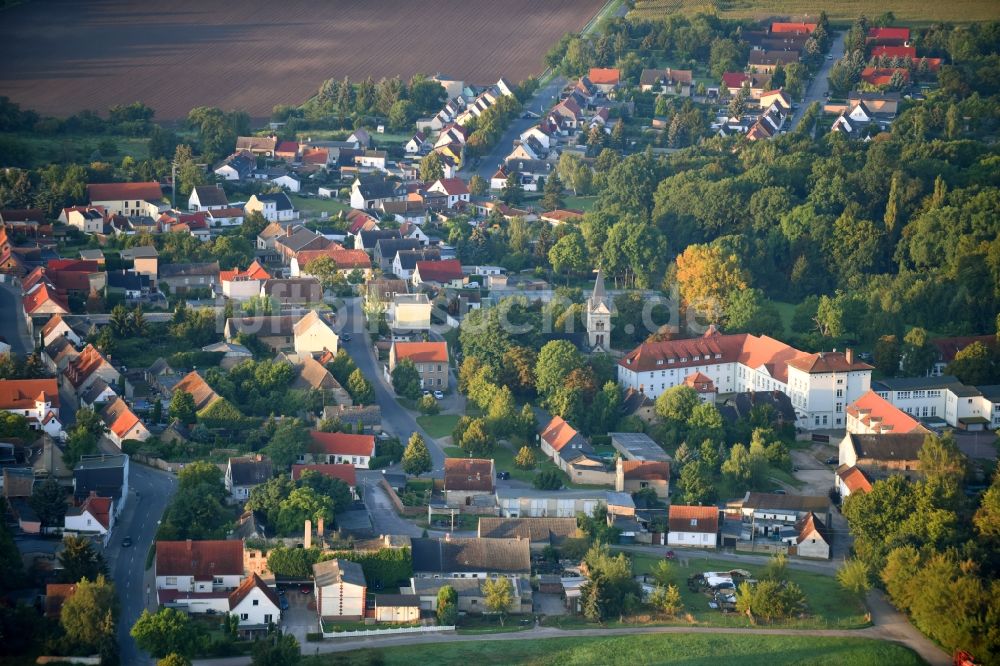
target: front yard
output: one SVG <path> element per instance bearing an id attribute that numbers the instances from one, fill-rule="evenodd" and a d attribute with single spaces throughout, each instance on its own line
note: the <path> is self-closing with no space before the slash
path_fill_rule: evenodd
<path id="1" fill-rule="evenodd" d="M 439 439 L 445 437 L 450 437 L 459 419 L 459 415 L 443 414 L 436 415 L 424 415 L 417 417 L 416 421 L 432 438 Z"/>

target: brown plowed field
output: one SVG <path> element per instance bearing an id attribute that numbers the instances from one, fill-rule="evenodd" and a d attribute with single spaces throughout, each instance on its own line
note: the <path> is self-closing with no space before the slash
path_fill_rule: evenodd
<path id="1" fill-rule="evenodd" d="M 353 80 L 441 72 L 474 84 L 492 83 L 502 75 L 514 82 L 543 71 L 543 55 L 566 31 L 580 30 L 603 4 L 602 0 L 233 0 L 190 0 L 150 2 L 102 0 L 36 0 L 0 12 L 0 94 L 45 114 L 63 116 L 84 109 L 105 110 L 111 105 L 141 100 L 155 109 L 158 120 L 179 119 L 197 105 L 245 109 L 254 117 L 267 117 L 275 104 L 298 104 L 310 96 L 324 79 L 350 76 Z"/>

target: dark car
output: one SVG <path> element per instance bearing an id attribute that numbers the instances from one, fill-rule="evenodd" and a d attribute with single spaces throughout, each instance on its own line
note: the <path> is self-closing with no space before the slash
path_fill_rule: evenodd
<path id="1" fill-rule="evenodd" d="M 132 544 L 132 539 L 129 537 L 125 537 L 122 541 L 122 547 L 130 547 Z"/>
<path id="2" fill-rule="evenodd" d="M 341 340 L 345 342 L 350 342 L 352 338 L 351 338 L 350 334 L 345 333 L 341 336 Z"/>
<path id="3" fill-rule="evenodd" d="M 825 460 L 825 464 L 832 465 L 834 465 L 838 463 L 838 457 L 832 456 L 830 457 L 829 457 Z"/>
<path id="4" fill-rule="evenodd" d="M 498 471 L 497 474 L 497 479 L 502 480 L 509 480 L 510 478 L 510 473 L 506 471 Z"/>
<path id="5" fill-rule="evenodd" d="M 289 603 L 285 595 L 279 595 L 279 605 L 281 610 L 288 610 L 289 606 Z"/>

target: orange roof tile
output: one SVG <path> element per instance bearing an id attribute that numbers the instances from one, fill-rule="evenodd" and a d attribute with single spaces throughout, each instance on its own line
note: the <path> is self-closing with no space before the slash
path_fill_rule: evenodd
<path id="1" fill-rule="evenodd" d="M 848 406 L 846 411 L 849 416 L 858 420 L 868 428 L 873 430 L 877 433 L 896 433 L 927 432 L 925 428 L 915 419 L 893 405 L 873 391 L 870 390 Z"/>
<path id="2" fill-rule="evenodd" d="M 174 392 L 180 391 L 184 391 L 191 394 L 194 399 L 195 404 L 195 408 L 199 411 L 213 402 L 220 398 L 201 376 L 197 371 L 192 371 L 178 382 L 173 389 Z"/>
<path id="3" fill-rule="evenodd" d="M 210 580 L 215 576 L 243 574 L 243 555 L 244 545 L 241 540 L 188 540 L 186 541 L 157 541 L 155 545 L 155 572 L 157 576 L 194 576 L 196 580 Z"/>
<path id="4" fill-rule="evenodd" d="M 395 342 L 394 345 L 397 362 L 403 359 L 409 359 L 416 363 L 448 363 L 448 357 L 447 342 Z"/>
<path id="5" fill-rule="evenodd" d="M 669 511 L 669 531 L 674 532 L 687 532 L 714 533 L 718 532 L 719 510 L 714 506 L 671 505 Z"/>
<path id="6" fill-rule="evenodd" d="M 620 81 L 620 70 L 616 68 L 591 68 L 588 77 L 593 84 L 598 85 L 617 85 Z"/>
<path id="7" fill-rule="evenodd" d="M 52 378 L 42 379 L 18 379 L 0 380 L 0 410 L 27 409 L 34 410 L 36 400 L 43 395 L 50 403 L 52 407 L 59 408 L 59 393 L 56 379 Z"/>
<path id="8" fill-rule="evenodd" d="M 265 595 L 276 607 L 280 607 L 280 601 L 276 592 L 269 587 L 258 575 L 254 572 L 243 580 L 238 588 L 229 594 L 229 606 L 230 610 L 235 609 L 246 597 L 254 588 L 260 589 Z"/>
<path id="9" fill-rule="evenodd" d="M 556 451 L 560 451 L 565 446 L 575 437 L 579 434 L 572 426 L 559 416 L 554 416 L 541 434 L 541 438 L 547 443 Z"/>
<path id="10" fill-rule="evenodd" d="M 668 462 L 662 461 L 650 461 L 622 460 L 622 467 L 625 480 L 669 480 L 670 472 L 670 467 Z"/>
<path id="11" fill-rule="evenodd" d="M 231 281 L 238 279 L 249 280 L 264 280 L 271 279 L 271 275 L 266 270 L 257 260 L 254 260 L 244 272 L 237 269 L 226 271 L 220 271 L 219 276 L 220 282 Z"/>
<path id="12" fill-rule="evenodd" d="M 134 182 L 130 183 L 115 183 L 87 184 L 88 196 L 91 202 L 98 201 L 141 200 L 159 200 L 163 197 L 161 185 L 156 182 Z"/>
<path id="13" fill-rule="evenodd" d="M 101 497 L 92 493 L 81 505 L 81 511 L 86 511 L 92 516 L 106 529 L 110 529 L 110 516 L 112 504 L 112 499 L 108 497 Z"/>
<path id="14" fill-rule="evenodd" d="M 39 283 L 28 293 L 24 295 L 23 302 L 24 311 L 31 316 L 45 305 L 52 304 L 58 307 L 64 315 L 69 313 L 69 305 L 64 296 L 57 291 L 54 286 L 44 281 Z"/>
<path id="15" fill-rule="evenodd" d="M 106 358 L 92 344 L 88 344 L 80 354 L 67 365 L 63 372 L 66 377 L 75 388 L 81 386 L 91 374 L 104 365 L 110 365 Z"/>
<path id="16" fill-rule="evenodd" d="M 843 483 L 851 493 L 860 492 L 871 492 L 872 486 L 870 481 L 861 469 L 855 466 L 852 466 L 837 473 Z"/>
<path id="17" fill-rule="evenodd" d="M 370 435 L 339 433 L 329 433 L 311 430 L 309 434 L 312 441 L 308 445 L 309 452 L 330 455 L 370 456 L 374 455 L 374 436 Z"/>
<path id="18" fill-rule="evenodd" d="M 304 471 L 314 471 L 324 476 L 341 480 L 348 484 L 352 488 L 356 486 L 356 472 L 353 465 L 344 463 L 336 464 L 293 464 L 291 469 L 292 479 L 296 481 L 300 479 Z"/>

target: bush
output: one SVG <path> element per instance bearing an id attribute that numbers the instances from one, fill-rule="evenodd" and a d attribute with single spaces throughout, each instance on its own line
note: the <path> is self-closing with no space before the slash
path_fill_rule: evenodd
<path id="1" fill-rule="evenodd" d="M 423 395 L 420 399 L 417 404 L 419 411 L 426 415 L 437 415 L 440 411 L 440 407 L 437 400 L 431 395 Z"/>
<path id="2" fill-rule="evenodd" d="M 563 485 L 563 477 L 557 470 L 544 470 L 538 473 L 533 480 L 533 484 L 536 489 L 549 490 L 559 490 Z"/>
<path id="3" fill-rule="evenodd" d="M 306 640 L 309 642 L 318 642 L 323 640 L 325 638 L 321 632 L 306 632 Z"/>

